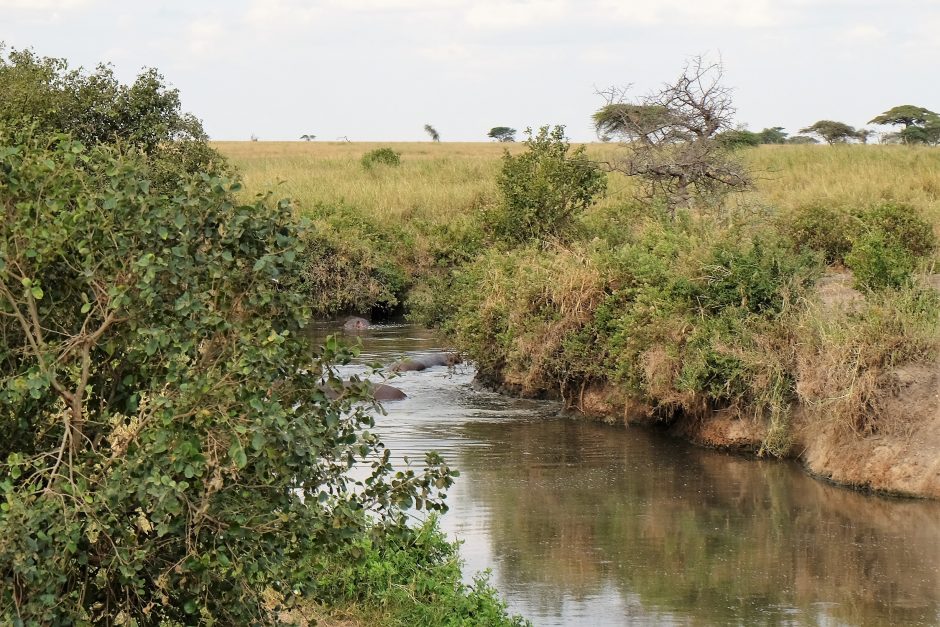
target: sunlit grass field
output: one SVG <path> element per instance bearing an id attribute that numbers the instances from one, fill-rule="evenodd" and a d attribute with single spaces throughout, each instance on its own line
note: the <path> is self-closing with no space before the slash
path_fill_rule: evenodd
<path id="1" fill-rule="evenodd" d="M 525 149 L 523 144 L 473 143 L 220 142 L 213 144 L 235 164 L 243 175 L 247 194 L 273 190 L 276 195 L 294 198 L 301 210 L 321 204 L 346 204 L 385 220 L 419 219 L 431 223 L 445 223 L 496 198 L 495 181 L 505 149 L 515 152 Z M 940 230 L 940 148 L 870 145 L 818 146 L 765 146 L 740 151 L 740 157 L 751 167 L 755 177 L 755 190 L 737 195 L 734 201 L 787 209 L 815 203 L 865 205 L 886 200 L 910 203 Z M 400 168 L 381 167 L 366 171 L 359 159 L 371 149 L 387 146 L 402 154 Z M 602 208 L 628 202 L 633 198 L 633 182 L 616 174 L 610 180 L 608 195 L 598 206 Z M 588 154 L 599 161 L 615 161 L 621 149 L 613 144 L 588 144 Z"/>

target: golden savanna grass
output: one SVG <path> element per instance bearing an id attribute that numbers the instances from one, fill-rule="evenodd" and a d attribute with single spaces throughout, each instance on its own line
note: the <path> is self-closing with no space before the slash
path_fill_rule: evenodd
<path id="1" fill-rule="evenodd" d="M 344 203 L 389 220 L 417 219 L 442 224 L 496 198 L 495 180 L 504 150 L 521 151 L 523 144 L 457 143 L 219 142 L 214 145 L 233 162 L 242 173 L 248 194 L 271 190 L 277 195 L 292 197 L 302 209 L 322 204 Z M 910 203 L 935 225 L 940 225 L 940 149 L 923 147 L 866 145 L 820 146 L 764 146 L 739 152 L 755 176 L 755 190 L 738 196 L 736 200 L 787 209 L 817 203 L 844 205 L 866 205 L 886 200 Z M 379 167 L 367 172 L 359 161 L 368 150 L 387 146 L 402 154 L 399 168 Z M 616 206 L 632 199 L 632 182 L 615 174 L 610 181 L 608 195 L 598 206 Z M 613 144 L 588 144 L 588 154 L 599 161 L 614 161 L 620 149 Z"/>

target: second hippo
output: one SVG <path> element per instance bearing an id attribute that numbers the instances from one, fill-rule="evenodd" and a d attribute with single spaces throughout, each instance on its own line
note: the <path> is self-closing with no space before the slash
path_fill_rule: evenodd
<path id="1" fill-rule="evenodd" d="M 403 359 L 389 366 L 389 371 L 394 372 L 422 371 L 428 368 L 439 366 L 446 366 L 448 367 L 462 363 L 459 354 L 450 352 L 440 352 Z"/>

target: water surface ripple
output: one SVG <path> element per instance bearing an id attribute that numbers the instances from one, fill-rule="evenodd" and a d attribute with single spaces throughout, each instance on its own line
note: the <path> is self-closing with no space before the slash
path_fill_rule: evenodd
<path id="1" fill-rule="evenodd" d="M 940 503 L 889 499 L 856 493 L 813 480 L 792 463 L 746 459 L 693 447 L 642 429 L 608 426 L 561 417 L 556 404 L 514 399 L 474 388 L 472 368 L 437 368 L 404 374 L 390 382 L 407 392 L 407 400 L 387 404 L 387 415 L 378 417 L 376 428 L 396 457 L 420 457 L 428 449 L 437 450 L 462 473 L 449 496 L 450 511 L 441 520 L 446 531 L 461 541 L 468 574 L 491 567 L 492 581 L 512 607 L 540 626 L 679 625 L 940 625 Z M 431 334 L 408 325 L 380 327 L 363 335 L 362 364 L 439 350 Z M 349 366 L 344 373 L 362 372 L 362 366 Z"/>

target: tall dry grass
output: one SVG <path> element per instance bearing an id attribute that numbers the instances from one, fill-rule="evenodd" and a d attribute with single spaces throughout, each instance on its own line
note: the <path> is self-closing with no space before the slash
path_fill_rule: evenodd
<path id="1" fill-rule="evenodd" d="M 220 142 L 213 144 L 241 170 L 248 194 L 274 189 L 277 195 L 293 197 L 302 209 L 319 204 L 345 203 L 374 214 L 382 220 L 420 220 L 439 225 L 496 198 L 495 179 L 500 167 L 499 159 L 505 149 L 515 152 L 523 149 L 522 144 L 454 143 Z M 789 146 L 783 145 L 744 150 L 739 154 L 755 174 L 755 190 L 738 195 L 735 201 L 787 209 L 813 204 L 866 205 L 888 200 L 911 204 L 940 231 L 940 150 L 930 147 L 863 145 L 827 146 Z M 387 145 L 402 154 L 401 167 L 366 170 L 359 164 L 363 153 Z M 598 206 L 599 210 L 631 201 L 634 187 L 625 177 L 612 175 L 608 195 Z M 589 144 L 588 153 L 598 161 L 614 161 L 619 151 L 615 144 Z"/>
<path id="2" fill-rule="evenodd" d="M 495 196 L 495 180 L 504 146 L 493 143 L 399 143 L 275 142 L 221 142 L 214 145 L 238 167 L 243 176 L 246 191 L 251 194 L 272 190 L 278 195 L 293 198 L 302 210 L 320 204 L 331 205 L 346 204 L 367 212 L 382 220 L 417 220 L 433 224 L 445 223 Z M 373 149 L 386 146 L 402 154 L 400 167 L 379 166 L 367 171 L 359 162 L 362 156 Z"/>

